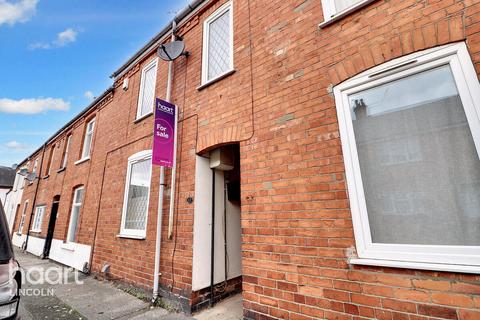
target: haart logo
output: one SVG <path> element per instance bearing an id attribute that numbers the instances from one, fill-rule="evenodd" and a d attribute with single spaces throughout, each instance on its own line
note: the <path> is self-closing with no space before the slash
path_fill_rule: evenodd
<path id="1" fill-rule="evenodd" d="M 173 115 L 174 111 L 174 109 L 170 107 L 166 106 L 165 106 L 159 102 L 158 105 L 158 110 L 161 111 L 168 113 Z"/>

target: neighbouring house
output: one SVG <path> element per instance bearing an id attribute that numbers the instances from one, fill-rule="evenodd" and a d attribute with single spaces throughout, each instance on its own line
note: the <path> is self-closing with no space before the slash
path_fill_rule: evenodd
<path id="1" fill-rule="evenodd" d="M 14 227 L 16 241 L 33 253 L 81 270 L 98 274 L 151 291 L 156 277 L 160 280 L 160 295 L 189 314 L 234 293 L 242 293 L 245 319 L 480 319 L 480 81 L 480 1 L 301 0 L 297 1 L 196 0 L 176 16 L 176 37 L 183 40 L 189 53 L 171 63 L 171 101 L 179 107 L 176 179 L 172 189 L 172 170 L 167 169 L 161 232 L 159 274 L 154 274 L 160 180 L 160 168 L 151 165 L 154 99 L 166 97 L 170 64 L 158 58 L 156 50 L 173 36 L 170 23 L 112 75 L 114 84 L 24 161 L 39 178 L 25 185 Z"/>
<path id="2" fill-rule="evenodd" d="M 13 229 L 13 225 L 18 214 L 22 197 L 23 190 L 25 185 L 25 176 L 19 173 L 21 169 L 22 169 L 29 165 L 21 163 L 14 172 L 14 180 L 13 187 L 7 195 L 4 205 L 4 210 L 5 210 L 10 233 L 12 233 Z"/>
<path id="3" fill-rule="evenodd" d="M 5 206 L 8 193 L 12 190 L 14 184 L 15 176 L 15 170 L 11 168 L 2 166 L 0 166 L 0 202 L 1 202 L 3 206 Z"/>

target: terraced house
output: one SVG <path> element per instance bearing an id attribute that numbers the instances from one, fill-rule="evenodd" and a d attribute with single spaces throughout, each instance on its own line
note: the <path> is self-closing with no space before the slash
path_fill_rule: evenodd
<path id="1" fill-rule="evenodd" d="M 161 296 L 176 303 L 185 312 L 193 312 L 231 294 L 242 293 L 245 319 L 480 319 L 480 82 L 480 0 L 272 0 L 196 0 L 174 18 L 175 29 L 169 24 L 112 75 L 113 85 L 29 158 L 29 170 L 39 177 L 25 186 L 14 228 L 14 240 L 32 252 L 81 270 L 150 290 L 158 276 Z M 158 275 L 155 271 L 160 167 L 151 166 L 154 98 L 164 98 L 171 87 L 171 101 L 180 108 L 175 179 L 167 168 Z M 159 46 L 170 41 L 172 33 L 183 40 L 189 53 L 168 64 L 156 56 Z"/>

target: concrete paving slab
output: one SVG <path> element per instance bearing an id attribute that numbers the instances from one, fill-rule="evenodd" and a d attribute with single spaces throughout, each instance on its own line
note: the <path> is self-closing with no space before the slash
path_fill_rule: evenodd
<path id="1" fill-rule="evenodd" d="M 37 284 L 26 283 L 25 288 L 45 289 L 53 291 L 53 295 L 29 296 L 22 296 L 19 309 L 20 320 L 55 319 L 77 320 L 90 319 L 109 320 L 152 319 L 179 320 L 189 320 L 193 318 L 180 314 L 174 314 L 160 308 L 150 308 L 149 304 L 119 289 L 109 282 L 103 282 L 82 274 L 77 277 L 81 284 L 75 282 L 75 273 L 67 271 L 66 276 L 52 272 L 49 278 L 54 281 L 62 279 L 56 283 Z M 64 272 L 70 269 L 46 260 L 40 259 L 30 254 L 17 251 L 16 257 L 23 269 L 29 271 L 33 281 L 40 279 L 45 274 L 45 270 L 60 269 Z M 31 274 L 36 268 L 44 271 Z"/>
<path id="2" fill-rule="evenodd" d="M 167 310 L 158 308 L 154 308 L 140 314 L 136 315 L 132 315 L 127 319 L 130 320 L 141 320 L 160 319 L 166 319 L 164 318 L 170 314 Z"/>
<path id="3" fill-rule="evenodd" d="M 213 308 L 205 310 L 195 315 L 194 314 L 194 319 L 199 320 L 239 320 L 243 319 L 243 306 L 242 295 L 240 294 L 224 300 L 214 306 Z"/>

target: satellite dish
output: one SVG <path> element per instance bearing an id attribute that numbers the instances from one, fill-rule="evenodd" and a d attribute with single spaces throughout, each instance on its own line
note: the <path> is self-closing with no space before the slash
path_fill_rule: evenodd
<path id="1" fill-rule="evenodd" d="M 25 176 L 28 174 L 28 170 L 26 168 L 22 168 L 19 172 L 20 175 Z"/>
<path id="2" fill-rule="evenodd" d="M 37 177 L 37 175 L 34 171 L 33 173 L 29 173 L 26 177 L 26 178 L 29 182 L 33 182 Z"/>
<path id="3" fill-rule="evenodd" d="M 176 59 L 183 54 L 184 54 L 185 44 L 183 41 L 177 40 L 169 43 L 160 45 L 160 46 L 157 51 L 158 56 L 163 60 L 166 61 L 172 61 Z"/>

